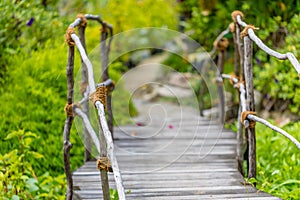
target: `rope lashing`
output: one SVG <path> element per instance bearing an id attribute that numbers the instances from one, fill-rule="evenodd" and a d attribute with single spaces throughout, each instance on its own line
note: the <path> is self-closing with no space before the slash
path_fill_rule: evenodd
<path id="1" fill-rule="evenodd" d="M 100 157 L 97 161 L 97 168 L 100 170 L 104 170 L 108 172 L 113 172 L 113 170 L 111 164 L 111 163 L 108 157 Z"/>
<path id="2" fill-rule="evenodd" d="M 68 28 L 65 35 L 65 39 L 66 43 L 70 46 L 74 46 L 75 44 L 75 43 L 71 37 L 71 34 L 75 34 L 75 29 L 72 27 L 68 27 Z"/>
<path id="3" fill-rule="evenodd" d="M 81 108 L 81 107 L 78 103 L 74 103 L 70 104 L 68 102 L 64 108 L 64 112 L 65 111 L 67 116 L 69 116 L 74 117 L 75 115 L 74 111 L 73 111 L 76 107 Z"/>
<path id="4" fill-rule="evenodd" d="M 101 85 L 97 87 L 95 92 L 89 95 L 89 99 L 95 106 L 96 101 L 100 101 L 103 105 L 105 110 L 106 108 L 106 101 L 107 91 L 107 87 L 103 85 Z"/>
<path id="5" fill-rule="evenodd" d="M 241 116 L 240 120 L 241 118 L 241 123 L 244 124 L 244 122 L 247 118 L 247 117 L 249 114 L 256 115 L 256 112 L 252 111 L 245 111 L 241 113 Z M 252 120 L 249 120 L 249 128 L 254 128 L 256 124 L 256 122 Z"/>
<path id="6" fill-rule="evenodd" d="M 85 16 L 86 15 L 81 14 L 77 14 L 76 17 L 76 18 L 80 18 L 81 20 L 80 24 L 78 25 L 81 26 L 85 27 L 87 24 L 87 20 Z"/>
<path id="7" fill-rule="evenodd" d="M 258 28 L 253 25 L 250 24 L 246 26 L 240 34 L 240 37 L 243 38 L 248 35 L 248 29 L 250 28 L 254 30 L 259 30 L 259 28 Z"/>
<path id="8" fill-rule="evenodd" d="M 235 83 L 233 79 L 235 79 L 239 80 L 239 77 L 234 74 L 230 74 L 230 76 L 229 80 L 230 84 L 234 85 Z"/>
<path id="9" fill-rule="evenodd" d="M 74 115 L 73 108 L 73 104 L 70 104 L 68 102 L 64 108 L 64 112 L 65 111 L 67 116 L 70 117 L 68 116 L 73 117 Z"/>
<path id="10" fill-rule="evenodd" d="M 232 12 L 231 15 L 234 22 L 237 23 L 237 17 L 238 15 L 241 16 L 242 19 L 243 17 L 244 16 L 242 12 L 238 10 L 236 10 Z"/>
<path id="11" fill-rule="evenodd" d="M 84 94 L 88 86 L 88 82 L 81 82 L 80 85 L 80 90 L 81 94 Z"/>
<path id="12" fill-rule="evenodd" d="M 218 41 L 214 41 L 213 46 L 214 44 L 215 48 L 219 50 L 219 51 L 223 51 L 227 49 L 229 45 L 229 42 L 227 38 L 222 38 L 222 39 Z"/>
<path id="13" fill-rule="evenodd" d="M 233 23 L 230 23 L 229 27 L 231 32 L 234 33 L 235 31 L 235 23 L 231 22 Z"/>

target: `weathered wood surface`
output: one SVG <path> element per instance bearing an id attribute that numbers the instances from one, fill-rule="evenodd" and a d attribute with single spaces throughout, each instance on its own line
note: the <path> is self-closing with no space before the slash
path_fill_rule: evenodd
<path id="1" fill-rule="evenodd" d="M 137 125 L 115 127 L 115 149 L 126 193 L 127 199 L 172 199 L 176 200 L 195 199 L 251 199 L 255 200 L 266 199 L 279 199 L 268 194 L 258 191 L 253 187 L 244 184 L 243 178 L 239 172 L 237 167 L 236 154 L 236 134 L 218 125 L 216 121 L 203 118 L 197 113 L 188 108 L 169 105 L 164 103 L 159 105 L 162 106 L 165 114 L 163 115 L 158 111 L 149 111 L 151 118 L 144 116 L 135 119 L 135 123 L 144 124 L 146 126 L 135 126 Z M 76 196 L 81 199 L 102 199 L 101 184 L 98 170 L 96 168 L 96 162 L 87 162 L 73 173 L 74 187 Z M 116 188 L 112 173 L 108 175 L 111 188 Z M 145 103 L 145 107 L 151 107 L 151 104 Z"/>

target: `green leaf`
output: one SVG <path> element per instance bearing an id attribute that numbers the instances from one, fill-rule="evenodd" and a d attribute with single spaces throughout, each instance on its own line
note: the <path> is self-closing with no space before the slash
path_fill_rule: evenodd
<path id="1" fill-rule="evenodd" d="M 23 135 L 24 131 L 22 130 L 17 130 L 19 131 L 14 131 L 9 134 L 5 137 L 5 140 L 8 140 L 13 138 L 18 137 L 22 135 Z"/>
<path id="2" fill-rule="evenodd" d="M 36 152 L 31 151 L 27 153 L 37 159 L 39 159 L 45 157 L 41 154 Z"/>

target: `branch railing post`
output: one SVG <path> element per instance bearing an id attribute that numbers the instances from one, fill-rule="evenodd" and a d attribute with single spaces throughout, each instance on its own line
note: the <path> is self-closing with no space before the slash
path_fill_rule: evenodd
<path id="1" fill-rule="evenodd" d="M 73 73 L 74 69 L 74 46 L 70 45 L 69 44 L 68 63 L 66 68 L 67 82 L 68 91 L 67 98 L 67 104 L 65 108 L 65 109 L 67 116 L 64 127 L 63 136 L 63 150 L 64 166 L 64 170 L 66 175 L 67 183 L 66 200 L 72 200 L 73 192 L 73 183 L 71 170 L 70 163 L 70 150 L 72 147 L 72 145 L 70 141 L 70 132 L 74 118 L 73 110 L 72 106 L 73 102 L 74 77 Z"/>
<path id="2" fill-rule="evenodd" d="M 246 89 L 247 107 L 247 111 L 255 111 L 254 95 L 253 84 L 253 72 L 252 68 L 253 48 L 253 43 L 248 36 L 244 36 L 244 70 Z M 254 127 L 249 126 L 246 130 L 248 137 L 248 158 L 249 162 L 248 171 L 248 178 L 256 178 L 256 142 L 255 127 Z"/>
<path id="3" fill-rule="evenodd" d="M 233 26 L 232 30 L 234 42 L 234 72 L 235 76 L 240 77 L 240 80 L 244 80 L 243 64 L 244 62 L 243 43 L 240 37 L 240 26 L 235 22 L 233 22 Z M 244 170 L 243 166 L 244 156 L 243 148 L 244 144 L 244 127 L 242 123 L 241 122 L 240 118 L 242 111 L 241 103 L 239 101 L 239 106 L 237 118 L 238 124 L 237 137 L 237 144 L 236 149 L 237 155 L 238 169 L 243 176 L 244 174 Z M 240 96 L 240 90 L 239 92 L 238 90 L 239 94 Z"/>
<path id="4" fill-rule="evenodd" d="M 223 124 L 225 121 L 225 100 L 224 87 L 223 82 L 219 82 L 218 85 L 218 94 L 220 102 L 219 105 L 219 112 L 220 114 L 219 119 L 221 124 Z M 219 50 L 218 56 L 218 60 L 217 64 L 218 68 L 218 77 L 221 78 L 222 72 L 223 74 L 224 66 L 225 54 L 225 50 Z"/>

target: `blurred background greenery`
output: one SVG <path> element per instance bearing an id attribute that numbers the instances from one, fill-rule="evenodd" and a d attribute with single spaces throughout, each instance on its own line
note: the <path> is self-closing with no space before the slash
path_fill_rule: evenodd
<path id="1" fill-rule="evenodd" d="M 167 28 L 186 32 L 207 50 L 211 49 L 213 41 L 220 32 L 226 28 L 231 21 L 231 12 L 238 9 L 244 13 L 246 22 L 260 28 L 257 34 L 269 46 L 281 52 L 292 52 L 299 60 L 300 38 L 300 2 L 296 0 L 268 0 L 264 1 L 248 0 L 241 1 L 235 0 L 213 1 L 199 0 L 83 0 L 33 0 L 29 1 L 21 0 L 1 0 L 0 5 L 1 18 L 0 41 L 0 139 L 1 143 L 0 156 L 0 199 L 63 199 L 66 185 L 63 171 L 62 148 L 62 134 L 65 117 L 63 109 L 66 100 L 66 82 L 65 69 L 67 58 L 67 46 L 64 42 L 64 34 L 67 27 L 74 19 L 78 13 L 86 13 L 97 14 L 114 26 L 115 33 L 142 27 L 154 27 Z M 300 194 L 300 162 L 299 154 L 296 148 L 279 135 L 259 125 L 258 140 L 258 172 L 257 183 L 259 188 L 285 199 L 300 199 Z M 255 88 L 264 96 L 260 102 L 262 110 L 286 112 L 299 120 L 300 85 L 297 74 L 288 61 L 279 61 L 268 56 L 254 47 L 254 72 Z M 71 152 L 72 164 L 72 170 L 83 164 L 83 145 L 74 127 L 70 138 L 73 145 Z M 87 28 L 88 34 L 87 49 L 91 50 L 98 44 L 99 34 L 99 28 L 96 24 L 90 23 Z M 164 62 L 181 72 L 192 72 L 192 66 L 172 55 Z M 128 61 L 130 55 L 125 56 L 115 63 L 112 68 L 113 79 L 116 79 L 129 68 Z M 299 123 L 293 121 L 283 127 L 290 131 L 298 140 L 300 130 Z M 233 59 L 232 60 L 233 48 L 231 44 L 225 66 L 227 71 L 232 71 Z M 126 113 L 119 113 L 118 121 L 128 122 Z M 79 56 L 76 55 L 76 70 L 79 66 Z M 119 104 L 116 109 L 121 110 L 124 105 Z M 228 33 L 227 38 L 232 41 L 232 35 Z"/>

